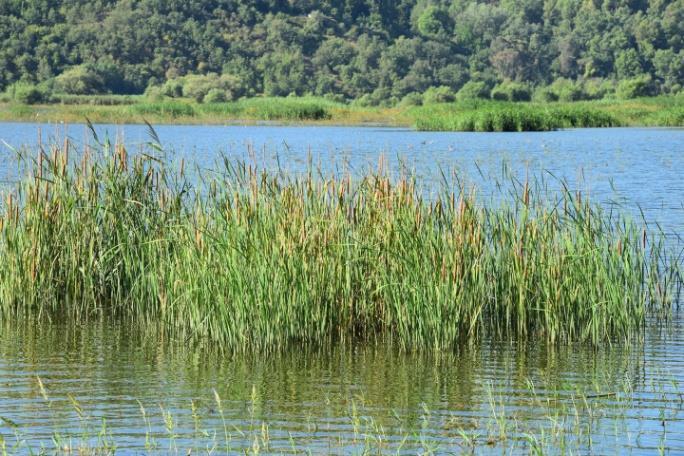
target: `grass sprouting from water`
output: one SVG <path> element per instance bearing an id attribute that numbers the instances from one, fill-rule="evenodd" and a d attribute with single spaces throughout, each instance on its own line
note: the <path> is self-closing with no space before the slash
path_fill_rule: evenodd
<path id="1" fill-rule="evenodd" d="M 31 160 L 22 155 L 19 159 L 32 170 L 29 177 L 7 194 L 0 215 L 0 318 L 34 315 L 83 321 L 95 315 L 161 322 L 188 335 L 218 341 L 229 351 L 274 350 L 296 343 L 324 343 L 348 340 L 390 339 L 405 349 L 446 349 L 460 342 L 474 342 L 483 337 L 515 339 L 543 338 L 555 342 L 581 341 L 596 344 L 615 339 L 623 341 L 639 335 L 649 315 L 667 316 L 681 284 L 675 266 L 667 260 L 661 237 L 649 235 L 622 217 L 611 216 L 579 195 L 564 192 L 556 202 L 545 201 L 526 183 L 514 200 L 498 206 L 482 207 L 469 192 L 460 191 L 425 200 L 412 178 L 390 178 L 381 170 L 356 181 L 350 177 L 288 177 L 224 160 L 222 168 L 191 182 L 182 166 L 176 171 L 164 162 L 156 145 L 131 157 L 122 145 L 103 145 L 100 150 L 70 151 L 69 142 Z"/>
<path id="2" fill-rule="evenodd" d="M 482 385 L 482 398 L 485 409 L 467 412 L 458 409 L 446 414 L 444 410 L 432 410 L 425 405 L 417 414 L 381 411 L 366 402 L 362 394 L 342 398 L 348 405 L 346 416 L 338 416 L 321 423 L 310 417 L 299 423 L 289 423 L 263 415 L 262 405 L 265 399 L 256 386 L 252 386 L 251 398 L 243 403 L 227 405 L 215 389 L 212 396 L 180 403 L 172 398 L 162 398 L 159 404 L 136 402 L 129 415 L 122 417 L 112 413 L 95 412 L 68 393 L 46 386 L 38 376 L 34 381 L 41 393 L 31 408 L 49 417 L 38 432 L 30 423 L 0 416 L 0 454 L 107 455 L 139 453 L 152 454 L 376 454 L 380 455 L 413 454 L 561 454 L 631 452 L 664 454 L 681 450 L 681 440 L 677 439 L 678 414 L 682 411 L 682 395 L 676 393 L 678 385 L 667 385 L 666 379 L 645 387 L 647 393 L 657 399 L 663 421 L 662 429 L 636 424 L 644 419 L 638 415 L 639 399 L 633 398 L 632 384 L 627 380 L 609 392 L 600 389 L 548 390 L 537 392 L 535 384 L 528 377 L 527 388 L 518 392 L 514 399 L 502 395 L 490 381 Z M 652 427 L 657 419 L 650 415 L 647 419 Z M 523 412 L 529 406 L 531 417 Z M 178 405 L 163 405 L 168 400 Z M 118 423 L 112 427 L 108 418 Z"/>
<path id="3" fill-rule="evenodd" d="M 414 125 L 418 130 L 439 131 L 478 131 L 482 132 L 503 131 L 509 132 L 520 131 L 547 131 L 565 128 L 595 128 L 637 125 L 644 126 L 664 126 L 671 127 L 684 126 L 684 99 L 680 97 L 655 97 L 630 100 L 609 100 L 543 103 L 533 102 L 518 103 L 483 100 L 474 100 L 443 104 L 433 104 L 409 109 L 408 114 L 414 121 Z"/>
<path id="4" fill-rule="evenodd" d="M 616 116 L 591 107 L 574 104 L 546 104 L 487 102 L 474 102 L 469 104 L 455 105 L 431 105 L 421 108 L 416 108 L 413 114 L 416 128 L 420 130 L 449 131 L 479 131 L 484 132 L 501 131 L 505 132 L 524 131 L 547 131 L 566 128 L 605 127 L 621 126 L 622 122 Z"/>

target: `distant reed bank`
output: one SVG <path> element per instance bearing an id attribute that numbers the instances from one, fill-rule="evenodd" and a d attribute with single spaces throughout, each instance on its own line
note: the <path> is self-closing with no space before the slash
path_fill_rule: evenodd
<path id="1" fill-rule="evenodd" d="M 482 132 L 509 131 L 547 131 L 568 128 L 595 128 L 629 126 L 656 126 L 671 127 L 684 126 L 684 97 L 659 97 L 633 100 L 606 100 L 571 102 L 521 103 L 478 100 L 456 103 L 443 103 L 410 108 L 410 115 L 414 120 L 414 126 L 419 130 L 442 131 L 478 131 Z"/>
<path id="2" fill-rule="evenodd" d="M 86 118 L 97 123 L 127 123 L 212 124 L 273 122 L 300 124 L 381 125 L 411 127 L 420 130 L 445 131 L 544 131 L 569 128 L 632 126 L 649 126 L 684 127 L 684 96 L 667 96 L 626 100 L 607 100 L 564 102 L 512 102 L 488 100 L 468 100 L 446 103 L 431 103 L 420 106 L 372 107 L 336 102 L 317 97 L 270 97 L 252 98 L 220 103 L 199 103 L 186 99 L 166 99 L 153 101 L 141 96 L 62 96 L 57 103 L 44 105 L 0 104 L 0 121 L 81 122 Z"/>

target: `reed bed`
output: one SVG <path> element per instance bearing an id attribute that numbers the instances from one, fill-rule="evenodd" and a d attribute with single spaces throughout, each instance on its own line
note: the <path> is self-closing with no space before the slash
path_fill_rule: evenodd
<path id="1" fill-rule="evenodd" d="M 432 105 L 415 109 L 413 116 L 415 120 L 415 126 L 418 130 L 437 131 L 468 131 L 491 132 L 547 131 L 565 128 L 611 127 L 624 124 L 614 115 L 588 106 L 520 103 L 482 102 L 474 106 L 454 104 Z"/>
<path id="2" fill-rule="evenodd" d="M 244 99 L 231 102 L 200 104 L 187 101 L 170 100 L 154 102 L 145 102 L 134 105 L 130 108 L 133 114 L 137 114 L 142 116 L 169 117 L 176 119 L 206 118 L 255 120 L 270 121 L 302 121 L 325 120 L 331 117 L 329 110 L 338 104 L 322 99 L 310 97 L 296 98 L 267 97 Z"/>
<path id="3" fill-rule="evenodd" d="M 275 120 L 308 121 L 313 120 L 326 120 L 331 118 L 331 108 L 341 106 L 340 104 L 331 102 L 321 98 L 309 97 L 293 98 L 273 97 L 243 99 L 229 103 L 221 103 L 198 105 L 200 111 L 205 114 L 222 115 L 231 118 L 243 118 L 268 121 Z"/>
<path id="4" fill-rule="evenodd" d="M 183 123 L 223 124 L 230 122 L 278 121 L 283 122 L 327 122 L 333 120 L 338 123 L 352 123 L 358 121 L 350 115 L 366 112 L 361 109 L 350 111 L 346 105 L 314 97 L 296 97 L 290 98 L 264 97 L 238 100 L 230 102 L 201 104 L 187 99 L 168 99 L 156 101 L 149 101 L 137 96 L 112 96 L 65 96 L 55 97 L 59 104 L 39 105 L 0 104 L 0 120 L 12 120 L 70 122 L 79 123 L 86 117 L 96 123 L 142 123 L 146 122 L 175 124 Z M 375 117 L 385 118 L 383 113 L 377 113 Z"/>
<path id="5" fill-rule="evenodd" d="M 70 143 L 37 152 L 37 159 L 19 153 L 20 165 L 30 170 L 25 180 L 6 193 L 0 214 L 0 319 L 36 316 L 83 322 L 95 316 L 161 323 L 186 336 L 215 341 L 229 351 L 271 351 L 299 343 L 389 340 L 406 350 L 438 350 L 487 338 L 528 340 L 541 338 L 560 343 L 579 341 L 596 344 L 639 337 L 649 316 L 665 319 L 677 301 L 681 280 L 675 263 L 668 257 L 661 236 L 649 234 L 623 217 L 610 215 L 580 195 L 564 192 L 552 203 L 526 183 L 512 200 L 495 206 L 481 206 L 473 194 L 460 188 L 426 200 L 411 177 L 391 177 L 381 169 L 360 179 L 306 175 L 289 177 L 225 159 L 213 172 L 189 179 L 184 164 L 168 166 L 157 142 L 131 156 L 123 145 L 102 144 L 99 148 L 76 151 Z"/>
<path id="6" fill-rule="evenodd" d="M 409 109 L 408 114 L 414 121 L 414 127 L 419 130 L 442 131 L 547 131 L 565 128 L 595 128 L 625 126 L 660 126 L 675 127 L 684 126 L 684 98 L 677 96 L 664 96 L 627 100 L 602 100 L 542 103 L 538 102 L 504 102 L 485 100 L 466 100 L 455 103 L 433 104 Z"/>
<path id="7" fill-rule="evenodd" d="M 59 94 L 50 95 L 50 104 L 75 105 L 115 106 L 121 106 L 134 104 L 144 102 L 143 96 L 137 95 L 81 95 Z"/>

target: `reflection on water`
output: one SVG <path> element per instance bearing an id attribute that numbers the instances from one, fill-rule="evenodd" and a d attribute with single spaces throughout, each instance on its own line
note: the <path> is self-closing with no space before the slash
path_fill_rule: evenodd
<path id="1" fill-rule="evenodd" d="M 326 452 L 357 451 L 364 448 L 363 439 L 355 436 L 356 425 L 369 435 L 382 432 L 389 450 L 404 442 L 405 448 L 433 444 L 443 449 L 464 447 L 469 437 L 478 442 L 478 452 L 490 449 L 495 452 L 516 444 L 525 453 L 527 434 L 558 433 L 570 446 L 601 453 L 622 448 L 636 452 L 664 447 L 674 452 L 684 451 L 684 411 L 682 401 L 684 378 L 684 330 L 678 322 L 667 335 L 647 335 L 645 344 L 596 350 L 583 346 L 556 347 L 491 344 L 462 348 L 459 352 L 423 355 L 401 353 L 388 346 L 341 347 L 325 350 L 295 350 L 279 355 L 229 358 L 203 347 L 186 347 L 183 342 L 168 340 L 161 331 L 143 331 L 96 322 L 82 327 L 51 324 L 3 325 L 0 340 L 0 417 L 12 419 L 28 442 L 49 444 L 56 429 L 79 436 L 82 423 L 73 401 L 97 425 L 105 417 L 108 431 L 119 449 L 143 450 L 150 435 L 166 449 L 168 433 L 160 407 L 174 417 L 175 446 L 192 446 L 196 428 L 191 405 L 201 417 L 203 429 L 223 430 L 223 419 L 231 430 L 231 449 L 249 448 L 266 423 L 271 452 L 303 446 Z M 147 429 L 139 404 L 145 405 L 151 423 Z M 221 399 L 223 418 L 217 409 L 213 389 Z M 46 389 L 46 401 L 38 377 Z M 347 446 L 337 446 L 341 438 Z"/>

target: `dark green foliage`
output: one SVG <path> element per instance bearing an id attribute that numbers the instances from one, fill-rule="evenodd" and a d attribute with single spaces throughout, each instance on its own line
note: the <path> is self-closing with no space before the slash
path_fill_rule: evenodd
<path id="1" fill-rule="evenodd" d="M 585 98 L 581 84 L 577 81 L 570 80 L 565 78 L 559 78 L 552 83 L 548 88 L 552 96 L 553 101 L 559 101 L 568 102 L 581 100 Z"/>
<path id="2" fill-rule="evenodd" d="M 43 87 L 41 87 L 28 83 L 23 83 L 19 82 L 14 84 L 8 88 L 7 93 L 10 100 L 19 103 L 30 105 L 48 101 L 49 97 L 47 90 Z"/>
<path id="3" fill-rule="evenodd" d="M 593 100 L 600 99 L 614 95 L 615 89 L 615 85 L 613 81 L 600 78 L 592 78 L 574 81 L 566 78 L 559 78 L 551 84 L 547 86 L 539 87 L 534 91 L 534 97 L 535 101 L 544 102 L 550 102 L 557 101 L 568 102 L 584 100 Z"/>
<path id="4" fill-rule="evenodd" d="M 189 96 L 201 101 L 212 89 L 223 90 L 226 100 L 262 95 L 278 96 L 301 95 L 331 96 L 338 100 L 359 100 L 362 105 L 393 105 L 410 93 L 424 93 L 431 88 L 448 87 L 455 94 L 469 81 L 486 81 L 487 90 L 506 80 L 539 88 L 560 80 L 551 91 L 537 93 L 537 98 L 567 100 L 595 98 L 609 94 L 605 89 L 590 93 L 580 87 L 588 80 L 617 81 L 651 77 L 648 89 L 624 87 L 619 96 L 634 96 L 645 93 L 676 93 L 684 84 L 684 0 L 643 2 L 626 1 L 536 0 L 532 1 L 420 0 L 385 1 L 359 0 L 260 1 L 220 0 L 196 0 L 165 2 L 157 0 L 108 0 L 89 2 L 83 0 L 17 1 L 0 1 L 0 92 L 19 81 L 36 85 L 52 81 L 57 94 L 142 94 L 150 86 L 162 87 L 154 92 L 155 96 Z M 229 75 L 234 79 L 228 88 L 192 78 L 214 78 L 210 75 Z M 520 97 L 501 87 L 494 91 L 495 98 L 512 100 Z M 461 98 L 483 97 L 469 86 Z M 182 79 L 192 80 L 185 95 Z M 224 98 L 214 90 L 213 100 Z"/>
<path id="5" fill-rule="evenodd" d="M 420 106 L 423 104 L 424 100 L 422 95 L 418 93 L 413 92 L 406 95 L 401 101 L 399 105 L 403 107 L 416 106 Z"/>
<path id="6" fill-rule="evenodd" d="M 219 103 L 228 101 L 227 98 L 228 98 L 225 91 L 215 88 L 210 89 L 204 97 L 203 100 L 204 103 Z"/>
<path id="7" fill-rule="evenodd" d="M 652 95 L 654 90 L 653 86 L 653 82 L 650 77 L 642 75 L 638 77 L 621 81 L 620 82 L 617 87 L 616 94 L 618 98 L 629 99 Z"/>
<path id="8" fill-rule="evenodd" d="M 485 82 L 479 81 L 468 81 L 461 89 L 457 94 L 457 98 L 460 100 L 466 100 L 485 99 L 490 97 L 490 91 L 488 86 Z"/>
<path id="9" fill-rule="evenodd" d="M 535 101 L 540 102 L 548 103 L 549 102 L 555 102 L 559 100 L 559 98 L 555 91 L 549 86 L 543 86 L 545 87 L 540 87 L 535 90 L 533 97 Z"/>
<path id="10" fill-rule="evenodd" d="M 244 92 L 243 86 L 239 78 L 228 74 L 219 75 L 215 73 L 211 73 L 206 75 L 191 75 L 175 80 L 168 81 L 161 90 L 166 96 L 177 97 L 179 92 L 185 97 L 193 99 L 198 102 L 203 102 L 208 95 L 211 94 L 207 102 L 230 101 L 240 97 Z"/>
<path id="11" fill-rule="evenodd" d="M 426 91 L 423 95 L 423 101 L 425 104 L 436 103 L 442 103 L 453 102 L 455 99 L 455 95 L 450 88 L 445 86 L 439 87 L 432 87 Z"/>
<path id="12" fill-rule="evenodd" d="M 73 95 L 89 95 L 103 93 L 107 93 L 108 89 L 105 82 L 105 78 L 89 65 L 81 65 L 70 68 L 55 78 L 55 88 L 57 92 Z"/>
<path id="13" fill-rule="evenodd" d="M 530 101 L 532 91 L 530 87 L 525 84 L 507 81 L 498 85 L 492 89 L 491 96 L 492 99 L 500 101 L 512 101 L 516 102 L 521 101 Z"/>
<path id="14" fill-rule="evenodd" d="M 582 90 L 584 98 L 591 100 L 596 100 L 613 96 L 615 91 L 615 83 L 612 81 L 599 78 L 591 78 L 583 81 Z"/>
<path id="15" fill-rule="evenodd" d="M 452 20 L 448 13 L 445 9 L 433 6 L 430 6 L 421 12 L 417 20 L 417 30 L 424 36 L 437 39 L 442 38 L 447 38 L 451 33 L 453 27 Z"/>

